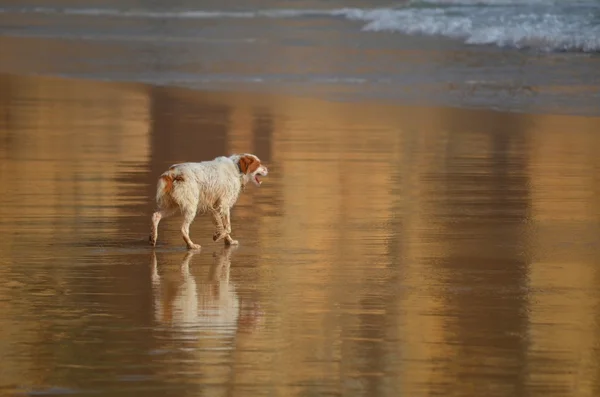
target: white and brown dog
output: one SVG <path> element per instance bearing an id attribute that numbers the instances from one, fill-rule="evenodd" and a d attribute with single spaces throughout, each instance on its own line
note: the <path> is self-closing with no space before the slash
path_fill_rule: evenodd
<path id="1" fill-rule="evenodd" d="M 231 238 L 230 212 L 248 181 L 252 181 L 257 186 L 262 185 L 259 176 L 265 176 L 269 173 L 267 167 L 263 165 L 258 157 L 252 154 L 235 154 L 228 157 L 222 156 L 210 161 L 181 163 L 171 166 L 158 180 L 156 197 L 157 209 L 152 216 L 152 226 L 149 240 L 151 245 L 155 246 L 158 235 L 158 226 L 161 219 L 179 211 L 183 217 L 181 232 L 188 249 L 200 249 L 200 245 L 193 243 L 189 235 L 189 228 L 198 212 L 204 213 L 209 212 L 217 229 L 213 237 L 214 242 L 225 238 L 225 245 L 234 245 L 239 243 Z"/>

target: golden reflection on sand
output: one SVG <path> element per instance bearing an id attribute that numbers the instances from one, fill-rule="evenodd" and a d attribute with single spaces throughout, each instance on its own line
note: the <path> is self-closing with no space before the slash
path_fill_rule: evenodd
<path id="1" fill-rule="evenodd" d="M 394 107 L 377 104 L 337 104 L 307 99 L 241 94 L 217 94 L 166 88 L 12 77 L 3 80 L 0 98 L 4 114 L 0 126 L 0 186 L 12 189 L 2 197 L 0 252 L 4 258 L 0 286 L 0 339 L 16 342 L 2 345 L 9 356 L 22 358 L 9 375 L 15 379 L 48 381 L 34 362 L 34 350 L 49 341 L 19 329 L 33 326 L 17 320 L 39 304 L 56 304 L 29 294 L 13 300 L 18 259 L 26 255 L 42 262 L 46 260 L 24 248 L 29 240 L 68 256 L 70 251 L 50 244 L 100 239 L 133 241 L 131 262 L 110 273 L 127 306 L 145 305 L 138 326 L 156 326 L 162 337 L 146 333 L 144 343 L 158 349 L 190 348 L 193 359 L 176 361 L 169 355 L 153 357 L 162 369 L 155 376 L 201 373 L 239 395 L 250 395 L 246 385 L 257 385 L 282 395 L 304 392 L 312 387 L 325 393 L 372 395 L 484 395 L 538 395 L 544 384 L 577 396 L 593 395 L 600 384 L 597 375 L 597 318 L 598 155 L 598 118 L 511 114 L 451 109 Z M 182 251 L 176 223 L 166 223 L 163 244 L 148 260 L 149 247 L 134 244 L 146 238 L 155 179 L 172 162 L 201 160 L 228 152 L 249 152 L 258 154 L 272 171 L 260 189 L 247 189 L 233 212 L 233 229 L 242 246 L 235 255 L 210 242 L 210 220 L 200 216 L 191 228 L 204 250 L 195 256 Z M 62 266 L 55 274 L 73 288 L 86 273 L 83 268 Z M 84 313 L 93 313 L 94 306 L 71 295 Z M 110 264 L 117 255 L 109 248 L 97 263 Z M 61 359 L 41 356 L 35 359 L 43 363 Z M 141 280 L 132 294 L 130 280 Z M 246 308 L 242 298 L 254 293 Z M 217 356 L 211 349 L 220 348 L 225 356 Z"/>

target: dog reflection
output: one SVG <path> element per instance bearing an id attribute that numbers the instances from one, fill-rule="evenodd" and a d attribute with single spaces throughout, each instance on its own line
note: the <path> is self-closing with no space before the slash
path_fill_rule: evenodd
<path id="1" fill-rule="evenodd" d="M 155 307 L 154 315 L 157 322 L 177 328 L 198 330 L 202 328 L 218 333 L 234 333 L 240 329 L 253 329 L 259 321 L 261 314 L 252 307 L 243 309 L 234 286 L 229 279 L 230 274 L 231 254 L 237 248 L 229 246 L 224 248 L 218 253 L 213 254 L 214 262 L 205 281 L 196 281 L 196 277 L 190 273 L 190 263 L 197 251 L 188 251 L 185 255 L 178 272 L 165 270 L 163 275 L 159 275 L 156 255 L 153 251 L 152 262 L 152 279 Z"/>

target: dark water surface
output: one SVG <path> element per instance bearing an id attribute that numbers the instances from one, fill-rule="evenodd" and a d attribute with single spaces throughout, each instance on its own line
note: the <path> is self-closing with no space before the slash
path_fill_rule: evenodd
<path id="1" fill-rule="evenodd" d="M 0 75 L 0 393 L 5 395 L 210 396 L 594 396 L 600 394 L 599 323 L 600 118 L 512 114 L 435 108 L 376 106 L 370 103 L 338 104 L 312 100 L 242 94 L 214 94 L 132 84 L 115 84 Z M 199 217 L 190 230 L 193 239 L 204 246 L 199 254 L 186 254 L 176 219 L 162 223 L 158 248 L 146 245 L 156 177 L 171 164 L 243 151 L 255 152 L 272 171 L 260 189 L 248 188 L 233 211 L 233 233 L 242 245 L 233 251 L 212 242 L 212 225 L 208 217 Z"/>

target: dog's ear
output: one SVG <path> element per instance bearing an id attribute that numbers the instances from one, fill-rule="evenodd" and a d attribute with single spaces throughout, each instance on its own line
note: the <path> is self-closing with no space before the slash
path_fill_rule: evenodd
<path id="1" fill-rule="evenodd" d="M 253 172 L 260 166 L 260 162 L 256 158 L 252 156 L 247 155 L 245 156 L 240 157 L 239 161 L 239 165 L 240 171 L 244 174 L 248 174 Z"/>
<path id="2" fill-rule="evenodd" d="M 241 156 L 238 161 L 238 165 L 240 170 L 242 174 L 247 174 L 248 167 L 249 167 L 252 162 L 252 158 L 251 158 L 248 156 Z"/>

